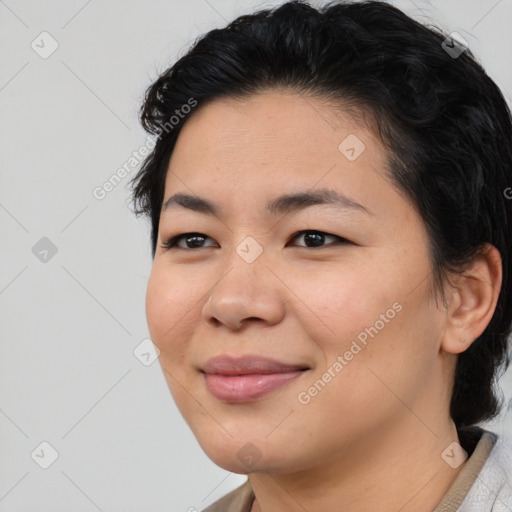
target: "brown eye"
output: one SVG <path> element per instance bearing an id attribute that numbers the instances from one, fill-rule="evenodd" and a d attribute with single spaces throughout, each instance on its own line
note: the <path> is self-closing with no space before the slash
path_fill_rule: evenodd
<path id="1" fill-rule="evenodd" d="M 162 249 L 187 250 L 199 249 L 214 246 L 212 245 L 204 245 L 205 240 L 212 239 L 204 234 L 196 232 L 183 233 L 170 238 L 161 245 Z M 294 234 L 292 240 L 302 237 L 304 238 L 305 245 L 299 245 L 300 247 L 315 248 L 333 245 L 337 242 L 344 243 L 350 243 L 349 241 L 341 237 L 316 230 L 304 230 Z M 329 239 L 335 240 L 328 244 L 324 243 Z"/>
<path id="2" fill-rule="evenodd" d="M 335 242 L 338 241 L 342 243 L 350 243 L 349 241 L 341 237 L 334 235 L 329 234 L 321 231 L 313 230 L 304 230 L 295 234 L 291 240 L 302 237 L 304 238 L 305 245 L 299 245 L 305 247 L 321 247 L 325 246 L 324 242 L 330 238 L 335 240 Z M 333 245 L 333 243 L 329 243 L 328 245 Z"/>
<path id="3" fill-rule="evenodd" d="M 203 248 L 202 244 L 205 239 L 209 239 L 209 237 L 201 233 L 194 233 L 185 233 L 177 235 L 167 240 L 162 244 L 162 248 L 167 249 L 194 249 Z M 178 245 L 183 239 L 185 247 Z"/>

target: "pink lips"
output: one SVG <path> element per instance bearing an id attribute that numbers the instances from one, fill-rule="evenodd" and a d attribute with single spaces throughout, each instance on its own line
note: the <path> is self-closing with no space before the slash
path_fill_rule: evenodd
<path id="1" fill-rule="evenodd" d="M 303 365 L 292 365 L 257 356 L 246 356 L 239 358 L 233 358 L 226 356 L 220 356 L 211 359 L 203 366 L 202 370 L 205 375 L 205 382 L 210 392 L 218 399 L 229 402 L 239 402 L 252 401 L 302 375 L 308 368 Z"/>

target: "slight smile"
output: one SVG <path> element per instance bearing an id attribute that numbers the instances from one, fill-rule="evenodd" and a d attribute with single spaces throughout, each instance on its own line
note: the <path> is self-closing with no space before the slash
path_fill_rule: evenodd
<path id="1" fill-rule="evenodd" d="M 310 368 L 302 364 L 289 364 L 258 356 L 244 356 L 235 358 L 228 356 L 218 356 L 209 360 L 200 370 L 204 375 L 206 385 L 211 394 L 220 400 L 228 402 L 237 403 L 257 400 L 266 394 L 303 375 Z"/>

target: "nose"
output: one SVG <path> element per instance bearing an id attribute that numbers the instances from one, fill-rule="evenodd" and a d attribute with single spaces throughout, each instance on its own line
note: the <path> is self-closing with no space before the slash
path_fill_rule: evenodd
<path id="1" fill-rule="evenodd" d="M 262 258 L 249 264 L 236 255 L 230 262 L 229 266 L 223 276 L 213 287 L 210 296 L 205 303 L 202 310 L 202 318 L 214 327 L 224 326 L 232 330 L 239 330 L 252 323 L 260 323 L 265 326 L 278 324 L 285 314 L 286 293 L 284 285 L 268 267 Z"/>

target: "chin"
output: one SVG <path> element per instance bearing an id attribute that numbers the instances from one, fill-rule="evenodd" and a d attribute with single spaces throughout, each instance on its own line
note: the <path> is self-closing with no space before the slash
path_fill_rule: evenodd
<path id="1" fill-rule="evenodd" d="M 264 470 L 263 466 L 261 452 L 257 452 L 254 448 L 251 450 L 251 443 L 239 443 L 233 442 L 233 446 L 213 447 L 210 445 L 201 445 L 203 450 L 210 460 L 220 467 L 228 471 L 239 474 L 248 474 L 252 472 Z"/>
<path id="2" fill-rule="evenodd" d="M 284 451 L 281 453 L 267 441 L 249 440 L 247 436 L 233 437 L 226 436 L 216 442 L 212 442 L 212 437 L 205 436 L 205 438 L 198 437 L 198 441 L 201 447 L 210 460 L 220 467 L 228 471 L 239 474 L 243 474 L 278 471 L 279 469 L 283 470 L 286 465 L 290 463 L 286 447 L 282 447 Z"/>

